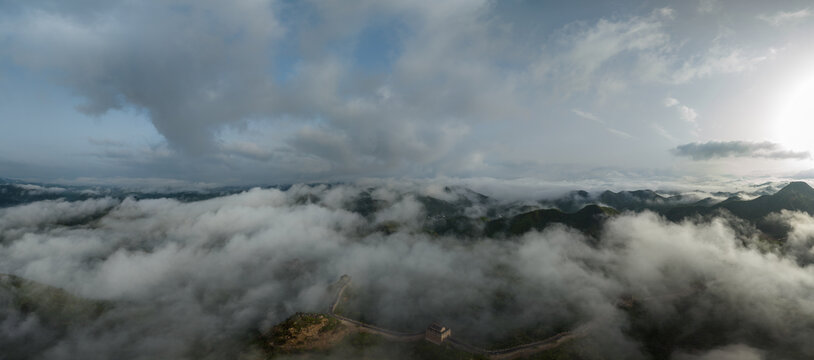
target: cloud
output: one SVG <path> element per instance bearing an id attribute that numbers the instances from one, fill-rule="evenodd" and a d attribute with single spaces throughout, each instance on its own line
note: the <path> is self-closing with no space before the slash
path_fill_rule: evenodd
<path id="1" fill-rule="evenodd" d="M 671 97 L 666 97 L 663 102 L 664 106 L 668 107 L 672 107 L 678 105 L 679 103 L 680 102 L 676 99 Z"/>
<path id="2" fill-rule="evenodd" d="M 719 40 L 714 40 L 715 44 L 704 53 L 698 54 L 682 60 L 679 65 L 670 68 L 670 71 L 666 72 L 659 69 L 665 65 L 656 65 L 656 76 L 661 81 L 674 84 L 685 84 L 697 79 L 705 78 L 719 74 L 739 73 L 751 70 L 761 63 L 772 57 L 777 50 L 769 49 L 764 51 L 750 52 L 742 48 L 733 48 L 718 44 Z"/>
<path id="3" fill-rule="evenodd" d="M 704 14 L 715 13 L 721 9 L 721 5 L 719 0 L 699 0 L 697 10 L 698 12 Z"/>
<path id="4" fill-rule="evenodd" d="M 565 32 L 560 41 L 567 45 L 561 53 L 551 58 L 543 57 L 538 65 L 537 76 L 551 77 L 557 81 L 558 87 L 570 94 L 589 90 L 598 82 L 596 78 L 600 69 L 609 61 L 627 55 L 645 55 L 651 52 L 659 52 L 670 46 L 670 36 L 664 29 L 664 21 L 672 18 L 672 10 L 668 8 L 655 10 L 646 16 L 635 16 L 625 19 L 599 19 L 596 23 L 589 26 L 579 23 L 565 28 Z M 630 68 L 612 69 L 624 73 L 633 72 Z M 606 81 L 608 76 L 599 76 Z"/>
<path id="5" fill-rule="evenodd" d="M 814 169 L 808 169 L 799 172 L 793 175 L 792 178 L 801 179 L 809 179 L 814 178 Z"/>
<path id="6" fill-rule="evenodd" d="M 573 113 L 582 118 L 596 122 L 603 125 L 607 123 L 595 115 L 591 113 L 583 111 L 579 109 L 572 109 Z M 604 126 L 605 130 L 614 135 L 618 137 L 628 139 L 635 138 L 631 134 L 608 126 Z"/>
<path id="7" fill-rule="evenodd" d="M 684 105 L 677 106 L 679 111 L 682 119 L 688 122 L 695 122 L 696 119 L 698 115 L 696 111 L 694 109 Z"/>
<path id="8" fill-rule="evenodd" d="M 583 111 L 579 109 L 572 109 L 572 112 L 578 116 L 582 118 L 597 122 L 604 125 L 604 121 L 595 115 L 591 113 Z"/>
<path id="9" fill-rule="evenodd" d="M 0 214 L 4 215 L 0 219 L 0 238 L 16 237 L 19 231 L 30 231 L 37 228 L 49 227 L 63 223 L 68 223 L 102 214 L 116 206 L 116 200 L 109 198 L 100 198 L 85 201 L 69 202 L 62 200 L 50 200 L 18 206 L 11 210 L 0 210 Z M 2 231 L 16 231 L 13 235 Z"/>
<path id="10" fill-rule="evenodd" d="M 493 151 L 508 143 L 532 142 L 528 134 L 537 134 L 534 143 L 551 146 L 581 131 L 561 122 L 567 111 L 598 123 L 611 119 L 576 108 L 571 104 L 622 104 L 641 90 L 639 86 L 684 83 L 718 74 L 748 71 L 766 57 L 746 47 L 695 45 L 695 34 L 684 32 L 680 9 L 646 8 L 636 13 L 583 18 L 560 17 L 544 27 L 506 10 L 509 5 L 485 1 L 439 3 L 406 1 L 292 4 L 277 0 L 251 1 L 232 6 L 218 1 L 184 1 L 170 5 L 160 1 L 86 1 L 64 5 L 49 1 L 31 1 L 13 5 L 0 19 L 1 52 L 20 68 L 56 82 L 81 99 L 80 110 L 94 117 L 116 110 L 148 119 L 161 137 L 145 147 L 92 137 L 93 165 L 108 170 L 79 176 L 204 179 L 225 182 L 289 182 L 354 179 L 362 176 L 505 175 L 503 164 L 522 162 L 529 151 Z M 620 122 L 607 130 L 617 136 L 631 135 L 637 118 L 628 114 L 615 117 Z M 593 152 L 578 150 L 566 153 L 567 161 L 597 162 Z M 563 160 L 562 154 L 544 150 L 545 164 Z M 682 117 L 691 122 L 697 115 L 693 108 L 681 105 Z M 24 171 L 28 161 L 17 161 L 4 167 Z M 598 144 L 609 147 L 615 136 L 600 136 Z M 630 159 L 612 158 L 623 166 Z"/>
<path id="11" fill-rule="evenodd" d="M 61 187 L 51 186 L 52 187 L 30 184 L 15 184 L 14 186 L 25 190 L 29 194 L 40 194 L 57 193 L 61 193 L 66 191 L 66 189 Z"/>
<path id="12" fill-rule="evenodd" d="M 266 68 L 266 52 L 283 31 L 278 21 L 270 12 L 271 2 L 261 1 L 245 3 L 226 8 L 212 2 L 189 4 L 186 11 L 174 11 L 157 3 L 130 4 L 121 2 L 98 8 L 100 16 L 88 17 L 64 8 L 38 8 L 12 20 L 19 27 L 12 32 L 15 40 L 11 44 L 16 60 L 29 66 L 57 71 L 60 82 L 76 90 L 86 101 L 79 109 L 89 114 L 100 114 L 109 110 L 133 107 L 146 110 L 158 131 L 179 148 L 199 154 L 211 146 L 211 138 L 205 134 L 218 124 L 236 121 L 258 111 L 257 96 L 271 96 L 263 77 L 251 77 Z M 218 23 L 213 23 L 206 16 L 207 12 L 218 13 Z M 229 39 L 219 36 L 226 33 L 241 34 Z M 143 27 L 142 22 L 152 18 L 151 27 Z M 62 56 L 59 62 L 49 56 Z"/>
<path id="13" fill-rule="evenodd" d="M 680 145 L 671 151 L 675 156 L 689 157 L 693 160 L 708 160 L 716 158 L 731 157 L 745 157 L 758 158 L 781 159 L 798 159 L 796 160 L 808 159 L 812 156 L 806 151 L 795 151 L 782 149 L 780 145 L 775 143 L 767 142 L 729 141 L 710 141 L 705 143 L 699 143 L 697 142 Z"/>
<path id="14" fill-rule="evenodd" d="M 636 331 L 642 326 L 664 334 L 693 332 L 711 326 L 714 334 L 725 334 L 696 349 L 678 337 L 676 358 L 720 358 L 724 356 L 777 358 L 787 353 L 807 357 L 814 355 L 810 345 L 812 308 L 809 303 L 814 285 L 812 269 L 795 256 L 810 251 L 814 220 L 807 214 L 787 213 L 777 219 L 790 225 L 794 245 L 777 252 L 760 251 L 758 236 L 741 230 L 744 225 L 724 216 L 672 224 L 652 213 L 624 214 L 609 221 L 597 241 L 558 225 L 514 239 L 465 239 L 428 235 L 425 231 L 428 209 L 419 199 L 424 196 L 460 204 L 462 212 L 476 218 L 484 214 L 475 206 L 462 205 L 471 193 L 436 184 L 375 181 L 371 184 L 296 186 L 283 190 L 257 188 L 238 194 L 185 203 L 170 199 L 99 199 L 75 202 L 40 202 L 0 210 L 0 270 L 66 289 L 85 298 L 111 300 L 115 305 L 100 319 L 73 325 L 69 332 L 49 331 L 53 324 L 5 306 L 0 331 L 0 344 L 22 357 L 67 358 L 234 358 L 245 349 L 245 340 L 253 331 L 264 330 L 297 311 L 323 311 L 326 286 L 344 273 L 352 275 L 356 289 L 364 289 L 348 310 L 362 310 L 370 320 L 385 326 L 413 331 L 436 319 L 445 322 L 459 335 L 476 343 L 533 327 L 549 333 L 595 319 L 592 339 L 607 354 L 631 359 L 666 358 L 672 354 L 646 354 Z M 615 305 L 623 294 L 642 300 L 634 319 Z M 695 288 L 700 283 L 707 287 L 691 297 L 669 296 Z M 379 231 L 380 224 L 396 221 L 400 226 L 387 233 Z"/>
<path id="15" fill-rule="evenodd" d="M 668 140 L 673 141 L 677 141 L 677 139 L 661 126 L 656 123 L 651 123 L 651 128 L 658 134 Z"/>
<path id="16" fill-rule="evenodd" d="M 457 140 L 448 129 L 462 128 L 460 119 L 471 121 L 529 111 L 516 105 L 516 92 L 505 73 L 495 72 L 493 64 L 502 60 L 496 49 L 482 48 L 465 39 L 496 37 L 487 24 L 476 21 L 489 8 L 478 2 L 451 4 L 449 9 L 417 3 L 383 4 L 358 3 L 342 5 L 316 4 L 291 7 L 292 18 L 280 18 L 287 5 L 273 1 L 256 1 L 228 7 L 216 2 L 187 2 L 174 8 L 159 2 L 134 3 L 121 1 L 98 8 L 98 16 L 87 17 L 67 7 L 29 5 L 32 9 L 16 17 L 5 18 L 4 34 L 14 39 L 6 50 L 19 64 L 48 71 L 62 84 L 75 90 L 86 102 L 79 108 L 93 116 L 117 109 L 142 109 L 174 152 L 199 157 L 186 159 L 212 161 L 212 154 L 236 155 L 263 162 L 285 162 L 293 155 L 302 158 L 319 157 L 334 174 L 353 173 L 366 166 L 371 172 L 400 166 L 418 159 L 438 160 L 451 151 Z M 349 59 L 330 48 L 353 48 L 358 37 L 374 19 L 400 16 L 411 29 L 409 39 L 399 35 L 392 51 L 401 55 L 388 62 L 393 76 L 361 79 Z M 286 119 L 301 128 L 260 154 L 243 142 L 220 147 L 215 139 L 222 130 L 242 127 L 249 119 L 272 124 Z M 437 28 L 447 23 L 454 16 L 456 26 L 439 33 Z M 318 25 L 308 22 L 311 16 L 324 18 Z M 317 119 L 323 126 L 308 126 Z M 493 84 L 487 90 L 479 85 L 484 83 Z M 172 156 L 183 162 L 184 156 Z"/>
<path id="17" fill-rule="evenodd" d="M 639 137 L 640 113 L 632 113 L 627 101 L 655 88 L 755 68 L 762 53 L 733 43 L 711 48 L 704 37 L 697 37 L 682 9 L 638 7 L 635 12 L 590 16 L 569 11 L 546 22 L 525 22 L 530 10 L 520 15 L 506 11 L 508 5 L 485 1 L 438 3 L 401 1 L 384 4 L 359 0 L 345 4 L 254 1 L 230 7 L 216 1 L 184 1 L 171 5 L 158 1 L 114 1 L 59 5 L 52 1 L 30 1 L 15 5 L 0 18 L 1 51 L 14 66 L 65 87 L 86 114 L 119 113 L 148 120 L 156 130 L 149 145 L 116 142 L 97 134 L 81 157 L 94 157 L 60 172 L 67 176 L 166 178 L 238 184 L 349 180 L 367 176 L 528 176 L 528 172 L 547 172 L 543 164 L 574 162 L 591 166 L 630 167 L 630 143 L 619 146 L 620 138 Z M 551 150 L 586 134 L 598 146 L 620 150 L 599 154 L 584 147 L 562 154 Z M 2 167 L 15 176 L 32 176 L 35 164 L 57 173 L 50 165 L 18 160 Z M 569 115 L 609 125 L 588 135 L 566 121 Z M 686 121 L 696 120 L 699 111 L 686 104 L 675 107 Z M 665 160 L 651 156 L 636 158 L 658 167 Z M 114 130 L 122 125 L 116 120 L 104 123 Z M 702 33 L 716 36 L 705 23 Z M 543 151 L 528 152 L 530 144 Z"/>
<path id="18" fill-rule="evenodd" d="M 780 11 L 772 15 L 761 14 L 757 18 L 766 22 L 775 27 L 793 23 L 799 22 L 811 16 L 811 11 L 807 8 L 805 8 L 800 10 L 788 12 Z"/>
<path id="19" fill-rule="evenodd" d="M 116 201 L 110 209 L 111 200 L 64 203 L 41 202 L 4 210 L 1 225 L 3 271 L 65 288 L 86 298 L 114 300 L 116 307 L 97 323 L 81 325 L 42 348 L 17 344 L 13 350 L 56 359 L 133 353 L 133 357 L 214 358 L 234 357 L 242 351 L 243 339 L 256 329 L 264 329 L 297 311 L 324 309 L 325 287 L 344 272 L 354 276 L 354 283 L 378 293 L 368 311 L 385 325 L 415 327 L 449 310 L 453 300 L 465 298 L 473 308 L 483 308 L 490 300 L 478 295 L 500 281 L 491 269 L 518 256 L 518 250 L 527 255 L 521 274 L 538 272 L 535 267 L 558 258 L 544 246 L 533 245 L 537 240 L 525 240 L 527 250 L 487 241 L 467 245 L 451 239 L 434 239 L 416 232 L 424 224 L 423 205 L 397 188 L 379 188 L 370 195 L 381 204 L 370 223 L 358 214 L 347 211 L 363 189 L 345 186 L 295 186 L 286 191 L 254 189 L 241 194 L 188 204 L 169 199 Z M 519 292 L 515 304 L 501 313 L 479 312 L 480 318 L 455 317 L 461 333 L 477 338 L 502 329 L 526 325 L 511 315 L 524 304 L 539 303 L 539 292 L 530 284 L 517 284 L 517 289 L 529 288 L 531 293 Z M 551 240 L 576 257 L 588 246 L 568 241 L 572 235 L 565 231 Z M 529 307 L 524 311 L 530 316 L 565 320 L 577 314 Z M 107 212 L 83 226 L 71 226 L 52 219 L 81 218 L 101 209 Z M 370 231 L 381 222 L 397 221 L 406 228 L 389 236 Z M 459 197 L 435 186 L 419 188 L 414 194 L 433 194 L 453 201 Z M 567 277 L 579 282 L 595 282 L 576 267 Z M 476 329 L 481 320 L 493 323 L 493 327 Z M 57 336 L 41 330 L 36 337 Z M 587 303 L 577 311 L 593 311 Z M 534 254 L 547 254 L 550 260 L 542 260 Z M 401 311 L 392 311 L 395 303 L 401 303 Z M 196 351 L 201 342 L 212 345 Z M 7 345 L 11 337 L 3 337 L 0 342 Z M 109 322 L 126 324 L 111 328 Z M 422 308 L 432 309 L 428 312 L 412 311 Z M 58 210 L 61 216 L 46 214 Z M 425 295 L 416 298 L 416 290 Z"/>
<path id="20" fill-rule="evenodd" d="M 259 145 L 255 143 L 242 141 L 226 143 L 221 145 L 222 150 L 227 153 L 245 157 L 259 161 L 267 161 L 275 159 L 275 152 L 263 148 Z"/>
<path id="21" fill-rule="evenodd" d="M 734 345 L 731 345 L 709 351 L 702 354 L 694 354 L 680 353 L 670 359 L 679 360 L 760 360 L 765 359 L 762 352 L 758 350 L 742 344 L 738 344 Z"/>
<path id="22" fill-rule="evenodd" d="M 88 141 L 90 144 L 102 147 L 122 147 L 126 145 L 124 142 L 116 140 L 90 137 Z"/>
<path id="23" fill-rule="evenodd" d="M 610 133 L 620 137 L 630 139 L 634 137 L 628 133 L 617 129 L 611 128 L 607 128 L 607 131 L 610 132 Z"/>
<path id="24" fill-rule="evenodd" d="M 679 113 L 681 118 L 686 121 L 694 124 L 698 116 L 697 112 L 694 109 L 680 103 L 677 99 L 670 97 L 664 99 L 663 103 L 666 108 L 675 107 Z"/>
<path id="25" fill-rule="evenodd" d="M 214 183 L 183 181 L 183 180 L 163 178 L 139 178 L 117 177 L 103 178 L 82 177 L 69 180 L 61 178 L 60 183 L 68 185 L 80 186 L 84 187 L 91 186 L 98 188 L 107 188 L 108 192 L 110 188 L 134 192 L 155 193 L 186 192 L 204 192 L 209 191 L 219 186 Z"/>

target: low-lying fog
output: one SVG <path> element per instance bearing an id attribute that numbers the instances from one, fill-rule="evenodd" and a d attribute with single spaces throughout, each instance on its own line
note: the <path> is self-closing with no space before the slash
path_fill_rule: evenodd
<path id="1" fill-rule="evenodd" d="M 609 219 L 597 240 L 558 225 L 514 239 L 436 237 L 423 229 L 428 215 L 416 196 L 429 196 L 452 202 L 464 194 L 433 186 L 404 188 L 381 186 L 368 192 L 378 208 L 367 216 L 351 211 L 364 188 L 352 185 L 333 186 L 295 186 L 287 190 L 258 189 L 196 202 L 100 198 L 74 202 L 47 200 L 0 210 L 0 271 L 64 289 L 84 298 L 111 301 L 116 305 L 93 322 L 72 324 L 66 332 L 54 330 L 34 313 L 23 313 L 11 305 L 8 293 L 0 293 L 0 358 L 101 359 L 235 358 L 245 350 L 248 339 L 298 311 L 326 311 L 327 286 L 344 274 L 351 274 L 357 298 L 356 311 L 363 306 L 365 319 L 397 330 L 418 331 L 436 319 L 452 327 L 456 334 L 474 343 L 485 344 L 532 327 L 551 334 L 585 323 L 595 324 L 590 338 L 614 358 L 650 358 L 625 309 L 616 306 L 621 298 L 635 297 L 654 328 L 666 326 L 680 334 L 714 330 L 715 336 L 699 348 L 681 348 L 670 355 L 676 359 L 814 358 L 814 270 L 808 265 L 814 240 L 814 219 L 806 214 L 786 212 L 774 216 L 792 226 L 787 244 L 771 247 L 740 221 L 726 217 L 672 224 L 652 213 L 626 213 Z M 476 202 L 463 212 L 474 218 L 483 217 L 487 210 Z M 702 289 L 689 300 L 682 294 Z"/>

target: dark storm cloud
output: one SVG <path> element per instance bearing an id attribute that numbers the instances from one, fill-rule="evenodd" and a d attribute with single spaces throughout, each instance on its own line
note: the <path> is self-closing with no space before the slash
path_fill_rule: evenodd
<path id="1" fill-rule="evenodd" d="M 717 158 L 734 157 L 761 158 L 778 159 L 807 159 L 811 158 L 811 154 L 806 151 L 799 151 L 785 150 L 778 144 L 769 142 L 727 141 L 710 141 L 703 143 L 695 142 L 677 146 L 677 147 L 671 150 L 674 155 L 684 157 L 689 157 L 693 160 L 708 160 Z"/>

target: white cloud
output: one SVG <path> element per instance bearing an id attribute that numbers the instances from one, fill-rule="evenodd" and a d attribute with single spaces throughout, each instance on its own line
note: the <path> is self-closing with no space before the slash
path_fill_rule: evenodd
<path id="1" fill-rule="evenodd" d="M 593 121 L 600 124 L 605 125 L 606 123 L 604 120 L 593 114 L 579 109 L 572 109 L 573 113 L 582 118 Z M 614 135 L 622 138 L 629 139 L 634 138 L 631 134 L 608 126 L 604 126 L 605 130 Z"/>
<path id="2" fill-rule="evenodd" d="M 628 139 L 630 139 L 634 137 L 632 135 L 628 133 L 617 129 L 611 128 L 606 128 L 608 132 L 609 132 L 617 136 Z"/>
<path id="3" fill-rule="evenodd" d="M 697 12 L 705 14 L 713 13 L 717 12 L 721 10 L 722 6 L 719 0 L 699 0 L 698 3 Z"/>
<path id="4" fill-rule="evenodd" d="M 680 116 L 683 120 L 694 124 L 698 116 L 697 112 L 694 109 L 680 103 L 677 99 L 670 97 L 664 99 L 663 103 L 665 107 L 671 108 L 672 107 L 676 108 Z"/>
<path id="5" fill-rule="evenodd" d="M 595 115 L 589 112 L 583 111 L 579 109 L 572 109 L 572 112 L 582 118 L 597 122 L 597 123 L 604 124 L 604 121 Z"/>
<path id="6" fill-rule="evenodd" d="M 651 126 L 656 133 L 668 140 L 673 141 L 673 142 L 678 140 L 665 129 L 663 127 L 656 123 L 650 123 Z"/>
<path id="7" fill-rule="evenodd" d="M 680 105 L 678 108 L 680 112 L 681 116 L 682 119 L 688 122 L 695 122 L 696 119 L 698 115 L 696 111 L 693 109 L 689 107 L 684 105 Z"/>
<path id="8" fill-rule="evenodd" d="M 237 141 L 221 144 L 221 147 L 224 152 L 230 153 L 246 157 L 260 161 L 268 161 L 274 159 L 276 153 L 268 149 L 265 149 L 255 143 L 244 141 Z"/>
<path id="9" fill-rule="evenodd" d="M 679 104 L 679 101 L 676 99 L 672 97 L 666 97 L 663 102 L 664 106 L 669 107 L 675 106 Z"/>
<path id="10" fill-rule="evenodd" d="M 108 1 L 91 11 L 79 6 L 26 1 L 14 15 L 0 18 L 3 52 L 19 65 L 58 82 L 84 101 L 83 110 L 91 115 L 129 108 L 151 121 L 161 139 L 149 146 L 120 146 L 107 139 L 89 139 L 95 145 L 93 163 L 110 170 L 98 177 L 125 172 L 134 177 L 202 179 L 225 182 L 287 182 L 355 179 L 360 176 L 419 176 L 471 174 L 489 176 L 508 173 L 496 165 L 522 162 L 530 151 L 491 151 L 507 143 L 533 143 L 554 150 L 559 140 L 578 133 L 562 115 L 569 112 L 594 122 L 612 124 L 614 135 L 645 122 L 625 102 L 661 86 L 754 69 L 766 56 L 737 42 L 709 45 L 686 27 L 690 18 L 671 8 L 646 8 L 635 14 L 602 14 L 589 20 L 565 14 L 555 29 L 523 23 L 523 18 L 490 1 L 359 3 L 306 3 L 292 7 L 273 1 L 254 1 L 232 6 L 210 1 L 185 3 L 178 8 L 157 2 Z M 565 154 L 543 151 L 544 163 L 567 161 L 590 162 L 596 157 L 589 151 L 575 151 Z M 355 49 L 365 46 L 367 31 L 382 31 L 384 51 L 359 57 Z M 681 105 L 682 119 L 692 122 L 699 116 L 695 109 Z M 247 123 L 257 122 L 269 131 L 257 135 Z M 630 159 L 608 156 L 610 162 L 624 166 Z M 368 67 L 366 61 L 384 62 L 380 69 Z M 590 113 L 599 107 L 620 111 Z M 471 154 L 489 154 L 487 162 Z M 595 142 L 614 141 L 606 136 Z M 227 139 L 218 136 L 233 131 Z"/>
<path id="11" fill-rule="evenodd" d="M 669 81 L 677 84 L 686 83 L 694 79 L 705 78 L 717 74 L 721 74 L 738 73 L 753 69 L 756 65 L 766 60 L 772 56 L 772 51 L 769 50 L 763 53 L 753 54 L 745 54 L 744 50 L 739 48 L 727 49 L 715 46 L 705 54 L 691 58 L 683 62 L 680 68 L 669 75 Z"/>
<path id="12" fill-rule="evenodd" d="M 812 15 L 808 7 L 800 10 L 788 12 L 780 11 L 772 15 L 767 15 L 763 14 L 758 16 L 758 19 L 762 20 L 774 26 L 780 26 L 793 23 L 799 22 L 811 16 Z"/>
<path id="13" fill-rule="evenodd" d="M 733 345 L 729 345 L 704 352 L 699 352 L 689 353 L 681 351 L 674 355 L 671 359 L 676 360 L 762 360 L 766 359 L 763 351 L 743 344 L 735 344 Z"/>
<path id="14" fill-rule="evenodd" d="M 116 301 L 104 317 L 86 324 L 77 323 L 63 336 L 44 327 L 28 333 L 49 340 L 40 345 L 13 343 L 28 358 L 185 358 L 188 354 L 201 359 L 232 358 L 244 349 L 246 337 L 300 311 L 323 311 L 327 285 L 346 272 L 364 291 L 356 304 L 378 323 L 419 329 L 440 316 L 462 334 L 477 339 L 523 330 L 527 326 L 554 333 L 563 327 L 598 319 L 592 332 L 605 353 L 623 358 L 647 358 L 640 351 L 646 347 L 630 336 L 630 319 L 615 305 L 622 294 L 641 300 L 636 319 L 657 327 L 667 323 L 690 332 L 714 320 L 723 340 L 697 352 L 677 351 L 685 359 L 749 358 L 777 358 L 779 354 L 814 355 L 810 344 L 814 269 L 797 261 L 810 250 L 814 220 L 808 214 L 784 213 L 777 218 L 791 226 L 794 247 L 775 252 L 758 249 L 759 238 L 728 217 L 671 224 L 652 212 L 623 214 L 610 220 L 596 242 L 573 230 L 555 226 L 511 240 L 469 239 L 425 235 L 420 195 L 455 201 L 467 196 L 438 184 L 383 183 L 373 189 L 365 185 L 312 186 L 296 185 L 287 190 L 255 189 L 239 194 L 186 203 L 168 199 L 93 200 L 71 203 L 40 202 L 2 210 L 0 272 L 17 274 L 91 298 Z M 5 316 L 11 309 L 3 307 L 3 335 L 25 332 L 24 317 Z M 366 190 L 374 200 L 370 219 L 350 210 Z M 380 221 L 402 221 L 404 226 L 387 235 L 377 230 Z M 669 297 L 700 285 L 707 286 L 690 297 Z M 83 218 L 94 213 L 94 220 L 70 226 L 62 220 Z M 744 345 L 756 333 L 760 349 Z M 511 299 L 499 307 L 493 301 L 507 293 Z M 11 335 L 0 337 L 0 344 L 10 340 Z"/>
<path id="15" fill-rule="evenodd" d="M 31 184 L 15 184 L 14 186 L 25 190 L 30 194 L 38 194 L 57 193 L 61 193 L 66 191 L 66 189 L 61 187 L 53 187 L 43 186 Z"/>
<path id="16" fill-rule="evenodd" d="M 615 20 L 601 19 L 589 27 L 577 27 L 577 30 L 563 37 L 562 41 L 569 44 L 567 51 L 549 62 L 553 62 L 554 66 L 547 66 L 548 71 L 556 73 L 557 80 L 563 82 L 560 86 L 566 85 L 568 91 L 583 91 L 591 87 L 594 81 L 594 77 L 606 62 L 625 53 L 638 53 L 661 49 L 669 44 L 670 36 L 664 31 L 662 22 L 672 14 L 671 9 L 660 9 L 645 17 L 633 17 L 623 20 Z"/>
<path id="17" fill-rule="evenodd" d="M 658 14 L 662 17 L 670 19 L 674 19 L 675 15 L 675 10 L 671 8 L 667 7 L 657 9 L 656 12 Z"/>

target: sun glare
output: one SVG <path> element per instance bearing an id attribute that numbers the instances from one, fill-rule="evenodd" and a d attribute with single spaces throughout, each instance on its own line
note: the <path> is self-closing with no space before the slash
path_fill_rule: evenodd
<path id="1" fill-rule="evenodd" d="M 809 76 L 801 78 L 802 79 L 792 90 L 784 101 L 775 120 L 777 137 L 779 142 L 790 150 L 801 151 L 812 151 L 814 154 L 814 71 Z"/>

